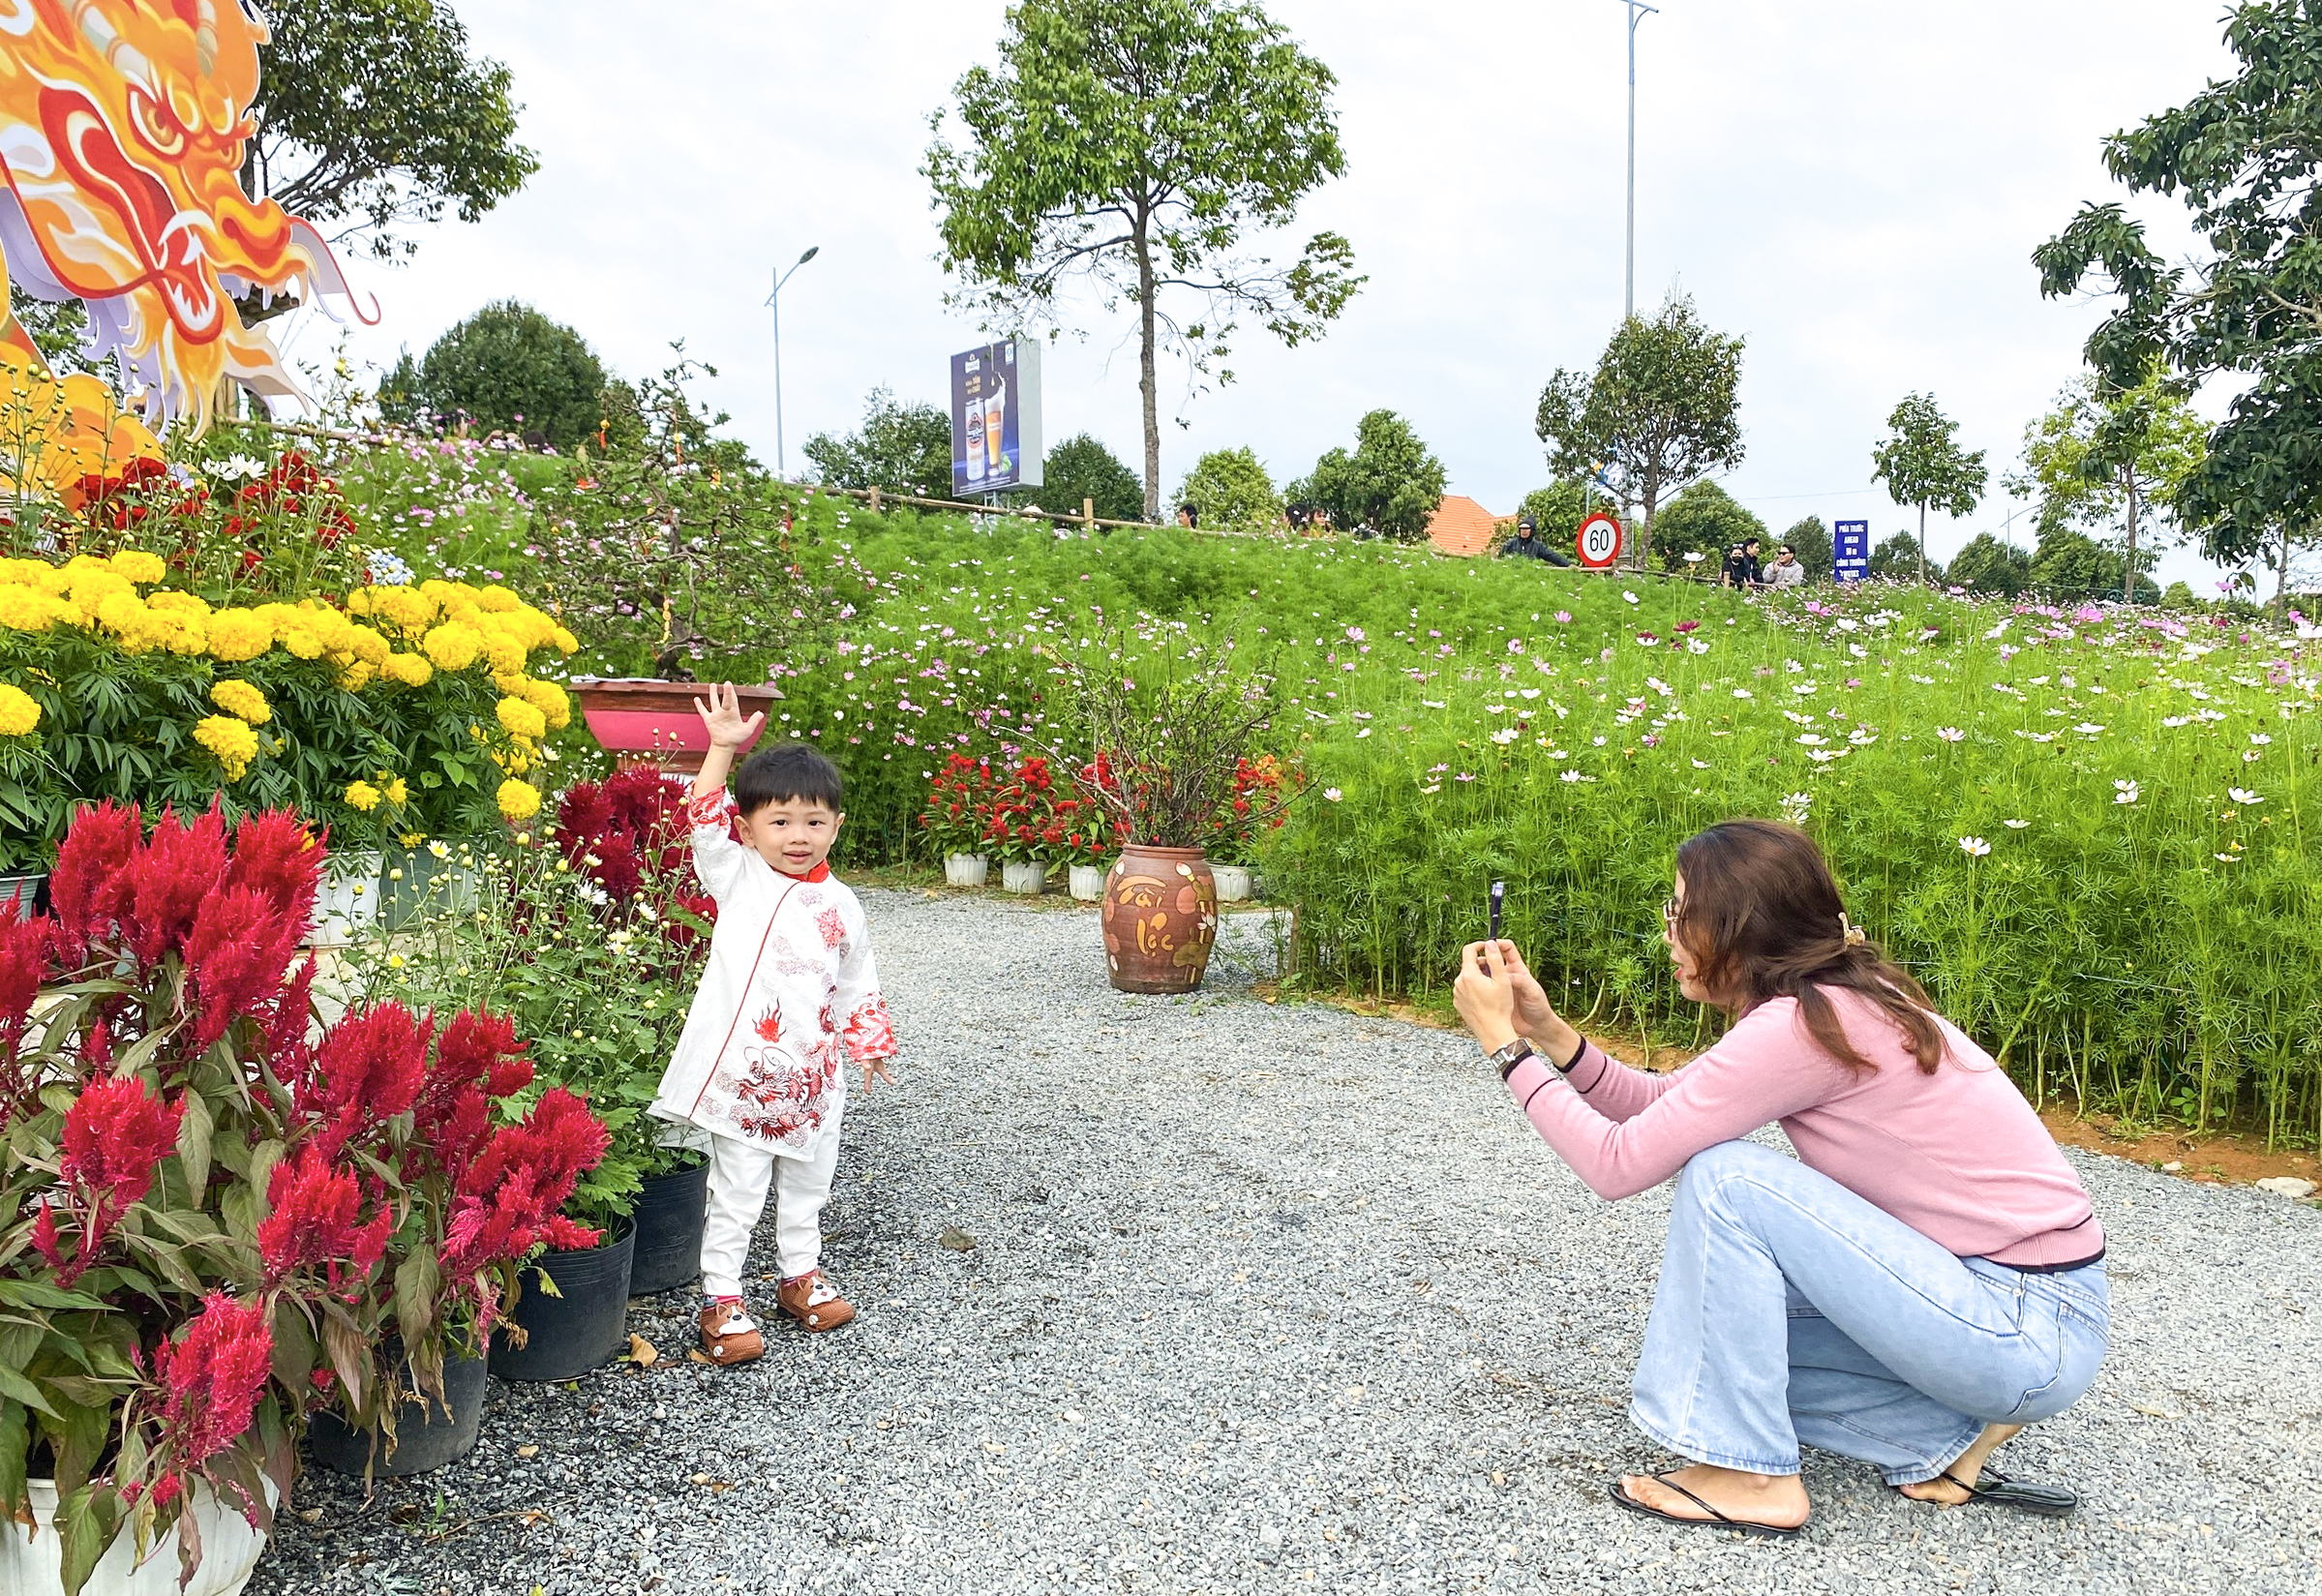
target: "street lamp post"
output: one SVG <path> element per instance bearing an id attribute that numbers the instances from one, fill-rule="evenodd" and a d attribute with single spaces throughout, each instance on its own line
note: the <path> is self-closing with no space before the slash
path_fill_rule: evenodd
<path id="1" fill-rule="evenodd" d="M 1628 151 L 1626 217 L 1626 264 L 1623 319 L 1634 317 L 1634 259 L 1636 140 L 1636 32 L 1643 15 L 1657 13 L 1657 8 L 1641 0 L 1622 0 L 1628 7 Z"/>
<path id="2" fill-rule="evenodd" d="M 786 477 L 786 459 L 783 432 L 778 295 L 781 287 L 798 269 L 812 259 L 819 252 L 819 246 L 808 248 L 787 271 L 778 271 L 774 277 L 772 290 L 766 304 L 773 310 L 774 350 L 774 393 L 776 407 L 777 444 L 777 476 Z"/>

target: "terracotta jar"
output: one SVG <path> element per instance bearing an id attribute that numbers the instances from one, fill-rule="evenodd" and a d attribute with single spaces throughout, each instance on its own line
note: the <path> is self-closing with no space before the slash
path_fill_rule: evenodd
<path id="1" fill-rule="evenodd" d="M 1193 991 L 1201 982 L 1218 930 L 1218 899 L 1211 871 L 1199 848 L 1170 848 L 1132 843 L 1126 846 L 1105 879 L 1101 917 L 1110 982 L 1117 989 L 1133 993 L 1173 994 Z"/>

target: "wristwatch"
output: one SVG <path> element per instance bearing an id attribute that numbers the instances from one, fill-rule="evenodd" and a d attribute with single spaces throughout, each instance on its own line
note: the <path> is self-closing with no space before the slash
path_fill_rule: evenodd
<path id="1" fill-rule="evenodd" d="M 1500 1078 L 1505 1081 L 1516 1068 L 1526 1058 L 1538 1056 L 1537 1050 L 1528 1039 L 1519 1036 L 1511 1041 L 1488 1055 L 1489 1061 L 1497 1068 Z"/>

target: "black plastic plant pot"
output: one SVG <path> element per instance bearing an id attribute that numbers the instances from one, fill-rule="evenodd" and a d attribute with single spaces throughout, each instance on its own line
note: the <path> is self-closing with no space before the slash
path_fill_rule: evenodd
<path id="1" fill-rule="evenodd" d="M 708 1161 L 702 1159 L 691 1166 L 646 1179 L 634 1206 L 635 1249 L 629 1290 L 632 1296 L 652 1295 L 688 1285 L 699 1277 L 700 1250 L 705 1226 Z"/>
<path id="2" fill-rule="evenodd" d="M 525 1344 L 519 1349 L 504 1330 L 496 1330 L 490 1349 L 490 1372 L 508 1380 L 545 1382 L 571 1379 L 606 1363 L 626 1346 L 626 1310 L 637 1231 L 627 1223 L 599 1248 L 583 1251 L 551 1251 L 524 1269 L 521 1294 L 510 1318 L 527 1332 Z M 544 1272 L 559 1293 L 552 1297 L 538 1282 Z"/>
<path id="3" fill-rule="evenodd" d="M 351 1429 L 336 1411 L 318 1411 L 309 1425 L 309 1441 L 316 1462 L 336 1472 L 361 1478 L 369 1466 L 377 1476 L 401 1477 L 429 1472 L 463 1458 L 476 1445 L 487 1386 L 487 1366 L 484 1358 L 446 1356 L 442 1367 L 443 1403 L 407 1397 L 398 1404 L 393 1443 L 379 1430 Z"/>

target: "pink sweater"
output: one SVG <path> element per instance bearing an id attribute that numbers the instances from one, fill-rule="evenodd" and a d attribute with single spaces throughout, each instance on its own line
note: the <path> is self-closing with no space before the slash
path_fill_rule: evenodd
<path id="1" fill-rule="evenodd" d="M 1898 1030 L 1863 998 L 1838 990 L 1830 993 L 1850 1042 L 1880 1068 L 1870 1072 L 1853 1071 L 1813 1042 L 1792 997 L 1772 999 L 1744 1015 L 1715 1046 L 1673 1073 L 1659 1076 L 1619 1065 L 1590 1043 L 1567 1078 L 1535 1057 L 1512 1071 L 1508 1085 L 1536 1130 L 1595 1192 L 1610 1201 L 1646 1189 L 1674 1176 L 1693 1154 L 1779 1121 L 1802 1161 L 1957 1254 L 2027 1268 L 2090 1259 L 2103 1250 L 2103 1235 L 2076 1175 L 2030 1105 L 1991 1057 L 1946 1021 L 1938 1020 L 1950 1053 L 1932 1076 L 1921 1071 Z"/>

